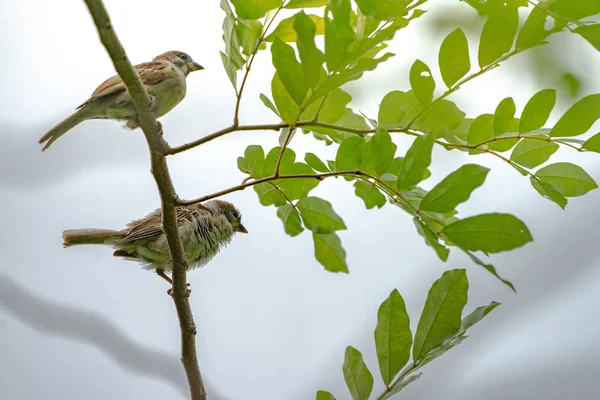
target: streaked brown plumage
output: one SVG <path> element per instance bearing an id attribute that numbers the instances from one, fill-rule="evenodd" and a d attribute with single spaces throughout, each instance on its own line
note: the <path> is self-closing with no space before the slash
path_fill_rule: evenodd
<path id="1" fill-rule="evenodd" d="M 83 229 L 67 230 L 63 232 L 64 247 L 87 244 L 102 244 L 110 246 L 116 249 L 113 255 L 140 262 L 145 269 L 154 270 L 165 279 L 170 280 L 163 272 L 171 272 L 171 263 L 167 241 L 162 229 L 161 210 L 157 210 L 143 218 L 127 224 L 127 228 L 119 231 L 102 229 Z M 219 200 L 213 200 L 205 203 L 177 208 L 177 215 L 179 230 L 190 269 L 201 267 L 211 260 L 220 250 L 230 242 L 235 232 L 248 233 L 241 221 L 241 215 L 234 205 L 228 202 Z"/>
<path id="2" fill-rule="evenodd" d="M 156 57 L 150 62 L 139 64 L 135 66 L 141 80 L 150 96 L 151 102 L 151 108 L 157 118 L 163 116 L 176 106 L 186 95 L 186 77 L 191 72 L 203 69 L 201 65 L 193 61 L 191 57 L 184 52 L 176 51 L 169 51 Z M 60 123 L 43 136 L 38 143 L 45 144 L 43 151 L 51 146 L 56 140 L 81 122 L 91 119 L 110 119 L 127 121 L 125 126 L 130 129 L 138 128 L 137 113 L 124 84 L 119 75 L 115 75 L 98 86 L 89 99 L 78 107 L 76 112 Z"/>

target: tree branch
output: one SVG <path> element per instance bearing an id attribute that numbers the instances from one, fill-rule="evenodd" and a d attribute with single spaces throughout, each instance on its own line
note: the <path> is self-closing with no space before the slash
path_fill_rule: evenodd
<path id="1" fill-rule="evenodd" d="M 101 0 L 84 0 L 97 28 L 100 38 L 110 57 L 117 72 L 125 84 L 138 114 L 138 121 L 147 141 L 150 152 L 152 173 L 157 185 L 162 205 L 162 221 L 163 229 L 167 239 L 172 262 L 173 290 L 173 296 L 180 324 L 182 347 L 182 355 L 181 360 L 184 366 L 190 388 L 192 400 L 206 400 L 206 393 L 197 360 L 195 338 L 196 330 L 189 302 L 189 296 L 187 292 L 186 278 L 187 262 L 179 233 L 176 212 L 178 197 L 172 183 L 165 156 L 168 148 L 162 137 L 162 128 L 151 111 L 149 97 L 136 71 L 128 59 L 124 50 L 113 28 L 107 12 Z"/>

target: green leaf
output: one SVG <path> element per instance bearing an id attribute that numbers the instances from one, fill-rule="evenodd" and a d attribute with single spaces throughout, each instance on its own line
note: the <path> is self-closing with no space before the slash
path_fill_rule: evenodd
<path id="1" fill-rule="evenodd" d="M 466 201 L 474 190 L 483 184 L 490 169 L 474 164 L 467 164 L 454 171 L 438 184 L 425 196 L 420 205 L 421 210 L 432 211 L 442 213 L 446 213 L 452 211 L 459 204 Z"/>
<path id="2" fill-rule="evenodd" d="M 550 200 L 554 202 L 558 205 L 563 209 L 567 206 L 568 200 L 553 186 L 549 184 L 539 180 L 531 177 L 530 182 L 534 188 L 541 196 Z"/>
<path id="3" fill-rule="evenodd" d="M 510 159 L 520 165 L 527 168 L 534 168 L 546 162 L 550 157 L 553 154 L 558 150 L 559 145 L 553 142 L 527 138 L 525 138 L 519 142 L 512 152 Z M 543 136 L 539 136 L 538 137 L 543 138 Z"/>
<path id="4" fill-rule="evenodd" d="M 405 378 L 401 381 L 395 384 L 391 389 L 391 390 L 381 397 L 381 400 L 386 400 L 392 397 L 396 394 L 403 390 L 405 388 L 410 384 L 415 381 L 421 377 L 422 373 L 417 373 L 419 374 L 412 375 Z"/>
<path id="5" fill-rule="evenodd" d="M 262 147 L 258 145 L 251 145 L 246 148 L 244 153 L 244 157 L 238 157 L 238 168 L 243 172 L 247 173 L 253 177 L 261 177 L 264 163 L 265 159 L 264 151 Z"/>
<path id="6" fill-rule="evenodd" d="M 271 85 L 272 96 L 281 117 L 285 122 L 291 125 L 295 123 L 300 112 L 300 108 L 285 88 L 277 72 L 275 73 Z"/>
<path id="7" fill-rule="evenodd" d="M 431 162 L 431 155 L 434 142 L 433 137 L 428 134 L 417 137 L 407 152 L 398 179 L 397 186 L 399 190 L 403 190 L 408 189 L 416 185 L 423 180 L 425 171 Z"/>
<path id="8" fill-rule="evenodd" d="M 313 21 L 302 11 L 295 15 L 294 24 L 294 29 L 297 34 L 297 46 L 300 59 L 304 72 L 304 76 L 306 81 L 310 87 L 315 88 L 320 78 L 324 57 L 323 53 L 316 47 L 315 40 L 316 27 Z"/>
<path id="9" fill-rule="evenodd" d="M 264 166 L 263 166 L 261 175 L 257 175 L 256 177 L 262 177 L 271 176 L 275 172 L 277 161 L 279 157 L 281 151 L 281 147 L 273 147 L 266 156 Z M 295 152 L 291 148 L 286 148 L 280 164 L 280 173 L 285 174 L 293 173 L 294 167 L 294 163 L 296 156 Z"/>
<path id="10" fill-rule="evenodd" d="M 328 4 L 328 0 L 290 0 L 288 4 L 284 7 L 288 9 L 303 8 L 313 8 L 320 7 L 324 6 Z"/>
<path id="11" fill-rule="evenodd" d="M 479 307 L 467 316 L 462 319 L 460 328 L 457 335 L 462 335 L 466 333 L 467 330 L 480 321 L 498 306 L 501 304 L 497 302 L 493 301 L 488 305 Z"/>
<path id="12" fill-rule="evenodd" d="M 457 333 L 460 328 L 462 311 L 467 301 L 468 282 L 465 269 L 456 269 L 445 272 L 432 286 L 428 293 L 427 299 L 416 330 L 413 348 L 413 359 L 417 361 L 422 360 L 432 350 L 438 347 L 447 339 Z"/>
<path id="13" fill-rule="evenodd" d="M 380 176 L 387 172 L 391 165 L 394 157 L 397 146 L 393 143 L 390 135 L 388 131 L 384 129 L 379 129 L 372 137 L 370 141 L 370 153 L 377 176 Z"/>
<path id="14" fill-rule="evenodd" d="M 478 57 L 479 65 L 482 68 L 494 62 L 503 55 L 511 50 L 518 27 L 518 13 L 516 5 L 513 2 L 504 0 L 488 0 L 490 14 L 484 25 L 481 36 L 480 41 Z"/>
<path id="15" fill-rule="evenodd" d="M 583 195 L 590 191 L 598 187 L 596 183 L 592 177 L 580 167 L 574 164 L 566 162 L 562 162 L 549 165 L 537 171 L 536 174 L 542 182 L 552 185 L 559 193 L 566 197 L 575 197 Z"/>
<path id="16" fill-rule="evenodd" d="M 459 28 L 449 34 L 444 40 L 441 45 L 438 58 L 440 69 L 444 83 L 450 88 L 470 71 L 471 67 L 469 55 L 468 41 L 463 31 Z"/>
<path id="17" fill-rule="evenodd" d="M 296 42 L 297 38 L 296 32 L 294 29 L 294 24 L 295 16 L 293 16 L 282 20 L 269 36 L 267 36 L 265 40 L 269 42 L 273 42 L 277 38 L 285 42 Z M 309 13 L 308 18 L 315 24 L 316 30 L 315 35 L 324 35 L 325 31 L 325 22 L 322 17 L 317 16 Z"/>
<path id="18" fill-rule="evenodd" d="M 350 170 L 358 170 L 362 162 L 363 152 L 365 145 L 365 139 L 359 136 L 350 136 L 343 141 L 339 147 L 336 156 L 336 167 L 339 171 Z"/>
<path id="19" fill-rule="evenodd" d="M 224 19 L 222 27 L 223 29 L 223 39 L 225 43 L 225 50 L 224 52 L 228 60 L 226 64 L 224 58 L 225 57 L 221 56 L 229 76 L 230 74 L 229 69 L 238 70 L 243 66 L 245 61 L 240 51 L 240 45 L 238 38 L 236 24 L 236 18 L 231 9 L 227 0 L 221 0 L 220 7 L 224 10 L 226 15 Z M 230 80 L 234 81 L 230 75 Z"/>
<path id="20" fill-rule="evenodd" d="M 388 386 L 401 369 L 409 360 L 412 341 L 412 334 L 410 328 L 410 321 L 404 301 L 397 289 L 394 289 L 386 300 L 380 305 L 377 316 L 378 319 L 374 334 L 377 354 L 381 375 L 386 386 Z"/>
<path id="21" fill-rule="evenodd" d="M 383 128 L 395 128 L 399 126 L 407 111 L 406 97 L 406 93 L 401 91 L 392 91 L 385 95 L 380 104 L 378 118 L 378 127 Z"/>
<path id="22" fill-rule="evenodd" d="M 593 136 L 584 142 L 581 148 L 585 150 L 600 153 L 600 133 L 598 133 Z"/>
<path id="23" fill-rule="evenodd" d="M 449 133 L 461 123 L 465 116 L 465 114 L 451 101 L 443 99 L 431 104 L 415 121 L 413 125 L 414 128 L 424 133 L 430 133 L 437 137 L 441 137 Z"/>
<path id="24" fill-rule="evenodd" d="M 346 112 L 346 106 L 353 98 L 346 92 L 339 88 L 336 88 L 326 97 L 320 111 L 318 120 L 327 123 L 332 123 L 336 122 L 342 118 Z"/>
<path id="25" fill-rule="evenodd" d="M 593 24 L 587 25 L 580 26 L 573 31 L 583 37 L 599 51 L 600 51 L 600 24 Z"/>
<path id="26" fill-rule="evenodd" d="M 436 234 L 426 225 L 418 218 L 414 216 L 413 221 L 417 229 L 419 234 L 425 239 L 425 243 L 429 246 L 433 248 L 440 259 L 445 262 L 448 258 L 449 254 L 449 249 L 445 245 L 441 244 Z"/>
<path id="27" fill-rule="evenodd" d="M 363 200 L 367 209 L 371 209 L 375 207 L 381 208 L 385 205 L 386 199 L 384 195 L 379 191 L 375 185 L 364 181 L 357 181 L 354 183 L 355 191 L 355 195 Z"/>
<path id="28" fill-rule="evenodd" d="M 576 20 L 600 13 L 600 2 L 593 0 L 557 0 L 553 2 L 549 2 L 548 9 L 553 12 L 569 19 Z"/>
<path id="29" fill-rule="evenodd" d="M 284 226 L 284 229 L 287 234 L 293 237 L 303 232 L 302 222 L 299 213 L 287 202 L 284 206 L 278 207 L 277 211 L 277 215 L 281 220 Z"/>
<path id="30" fill-rule="evenodd" d="M 482 114 L 475 118 L 470 126 L 467 138 L 467 143 L 470 145 L 475 145 L 486 141 L 494 137 L 493 132 L 493 120 L 494 118 L 492 114 Z"/>
<path id="31" fill-rule="evenodd" d="M 356 0 L 357 5 L 364 14 L 376 20 L 384 21 L 388 21 L 407 14 L 406 4 L 406 0 Z"/>
<path id="32" fill-rule="evenodd" d="M 314 154 L 309 152 L 305 154 L 305 161 L 310 167 L 319 172 L 330 172 L 326 165 Z"/>
<path id="33" fill-rule="evenodd" d="M 519 128 L 519 133 L 525 133 L 542 128 L 548 119 L 556 101 L 556 91 L 553 89 L 544 89 L 535 94 L 528 102 L 525 107 L 521 116 Z"/>
<path id="34" fill-rule="evenodd" d="M 419 102 L 425 105 L 431 102 L 433 98 L 433 94 L 435 87 L 435 83 L 428 66 L 420 60 L 416 60 L 412 65 L 409 76 L 412 90 Z"/>
<path id="35" fill-rule="evenodd" d="M 512 290 L 517 293 L 515 288 L 512 282 L 501 277 L 497 272 L 496 268 L 492 265 L 487 263 L 480 259 L 475 255 L 471 252 L 461 248 L 477 265 L 481 266 L 493 275 Z"/>
<path id="36" fill-rule="evenodd" d="M 567 24 L 567 22 L 562 20 L 550 19 L 545 8 L 547 8 L 547 2 L 539 2 L 529 15 L 519 33 L 516 43 L 516 48 L 529 48 L 543 43 L 544 40 L 550 35 L 563 29 Z M 549 18 L 555 25 L 550 29 L 546 29 L 546 22 Z"/>
<path id="37" fill-rule="evenodd" d="M 493 128 L 494 135 L 497 136 L 510 131 L 513 121 L 514 116 L 516 111 L 516 107 L 514 101 L 511 97 L 509 97 L 502 100 L 498 105 L 495 111 L 494 117 Z"/>
<path id="38" fill-rule="evenodd" d="M 276 37 L 271 48 L 272 52 L 272 58 L 273 64 L 282 83 L 297 105 L 302 105 L 309 88 L 305 79 L 303 79 L 304 74 L 302 65 L 296 59 L 295 53 L 292 47 L 286 44 Z"/>
<path id="39" fill-rule="evenodd" d="M 474 251 L 482 251 L 485 253 L 496 253 L 510 250 L 520 247 L 533 240 L 528 229 L 522 221 L 510 214 L 492 213 L 488 214 L 483 214 L 463 219 L 455 222 L 445 227 L 442 232 L 448 239 L 461 248 Z"/>
<path id="40" fill-rule="evenodd" d="M 221 59 L 225 70 L 228 77 L 234 88 L 235 89 L 236 89 L 237 77 L 237 70 L 235 66 L 227 55 L 222 52 L 220 52 Z"/>
<path id="41" fill-rule="evenodd" d="M 254 186 L 254 191 L 258 194 L 260 203 L 264 206 L 274 205 L 277 206 L 282 206 L 286 204 L 286 200 L 280 192 L 274 185 L 268 182 L 264 182 Z"/>
<path id="42" fill-rule="evenodd" d="M 289 200 L 296 200 L 307 196 L 311 190 L 318 186 L 319 180 L 312 178 L 298 178 L 296 179 L 287 179 L 274 181 L 286 195 Z M 291 168 L 287 168 L 282 161 L 282 166 L 279 171 L 283 174 L 302 174 L 311 175 L 315 172 L 306 164 L 299 162 L 294 163 Z"/>
<path id="43" fill-rule="evenodd" d="M 550 137 L 567 137 L 576 136 L 587 132 L 590 128 L 600 117 L 600 94 L 592 94 L 583 98 L 574 104 L 559 120 L 550 133 Z"/>
<path id="44" fill-rule="evenodd" d="M 353 400 L 368 400 L 372 390 L 373 384 L 373 378 L 366 365 L 363 360 L 362 354 L 357 350 L 351 346 L 347 346 L 345 354 L 345 358 L 343 366 L 343 372 L 345 380 Z"/>
<path id="45" fill-rule="evenodd" d="M 334 396 L 329 392 L 320 390 L 321 391 L 318 391 L 316 396 L 316 400 L 336 400 Z"/>
<path id="46" fill-rule="evenodd" d="M 243 54 L 248 56 L 254 53 L 258 44 L 258 40 L 262 32 L 263 27 L 261 22 L 256 20 L 250 20 L 238 19 L 238 22 L 236 26 L 236 32 L 238 40 L 241 45 L 243 49 Z"/>
<path id="47" fill-rule="evenodd" d="M 356 41 L 356 37 L 350 21 L 351 7 L 350 0 L 331 0 L 327 8 L 331 13 L 334 18 L 325 20 L 325 59 L 327 67 L 330 72 L 342 70 L 344 66 L 342 63 L 349 53 L 349 48 L 352 43 Z"/>
<path id="48" fill-rule="evenodd" d="M 258 19 L 264 17 L 267 11 L 277 8 L 281 5 L 281 0 L 231 0 L 231 2 L 234 6 L 236 10 L 238 17 L 245 19 Z"/>
<path id="49" fill-rule="evenodd" d="M 259 97 L 263 104 L 272 111 L 278 116 L 280 116 L 280 114 L 277 109 L 277 108 L 273 103 L 267 96 L 262 93 L 261 93 Z"/>
<path id="50" fill-rule="evenodd" d="M 333 210 L 331 203 L 317 197 L 303 197 L 295 204 L 301 214 L 304 224 L 306 228 L 316 233 L 327 234 L 335 232 L 337 230 L 342 230 L 346 229 L 344 222 L 340 216 Z"/>
<path id="51" fill-rule="evenodd" d="M 313 238 L 315 249 L 315 257 L 325 268 L 328 272 L 341 272 L 348 273 L 348 270 L 345 258 L 346 258 L 346 254 L 341 244 L 339 236 L 335 233 L 327 234 L 313 233 Z"/>

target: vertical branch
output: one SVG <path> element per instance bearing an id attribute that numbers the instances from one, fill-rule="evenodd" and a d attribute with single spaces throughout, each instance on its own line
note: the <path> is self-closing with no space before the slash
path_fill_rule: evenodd
<path id="1" fill-rule="evenodd" d="M 176 209 L 178 198 L 171 179 L 165 156 L 169 147 L 162 138 L 162 126 L 157 122 L 153 113 L 149 111 L 150 103 L 148 95 L 136 71 L 131 64 L 113 28 L 106 10 L 101 0 L 85 0 L 98 31 L 100 38 L 110 57 L 117 72 L 125 84 L 138 114 L 138 121 L 147 141 L 150 152 L 152 174 L 156 182 L 161 200 L 163 229 L 167 239 L 172 262 L 173 288 L 173 296 L 178 316 L 181 331 L 182 351 L 181 360 L 185 369 L 193 400 L 206 400 L 206 393 L 197 360 L 195 338 L 196 330 L 187 292 L 186 271 L 188 266 L 178 228 Z"/>

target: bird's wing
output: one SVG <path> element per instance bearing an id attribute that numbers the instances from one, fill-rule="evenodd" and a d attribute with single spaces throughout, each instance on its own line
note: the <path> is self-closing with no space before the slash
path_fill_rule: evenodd
<path id="1" fill-rule="evenodd" d="M 136 65 L 134 67 L 137 71 L 143 84 L 148 85 L 159 83 L 167 77 L 166 71 L 169 66 L 167 62 L 163 61 L 154 61 Z M 78 107 L 78 109 L 96 100 L 97 99 L 105 96 L 122 92 L 126 90 L 124 83 L 119 75 L 115 75 L 105 81 L 97 87 L 89 99 Z"/>
<path id="2" fill-rule="evenodd" d="M 142 239 L 149 239 L 156 238 L 162 234 L 163 234 L 162 223 L 162 214 L 161 209 L 158 209 L 141 219 L 133 221 L 127 225 L 129 229 L 126 236 L 117 244 L 131 243 L 131 242 Z M 210 216 L 210 211 L 205 207 L 199 204 L 187 207 L 178 207 L 176 211 L 178 224 L 179 225 L 188 220 L 192 220 L 194 215 L 199 213 Z"/>

